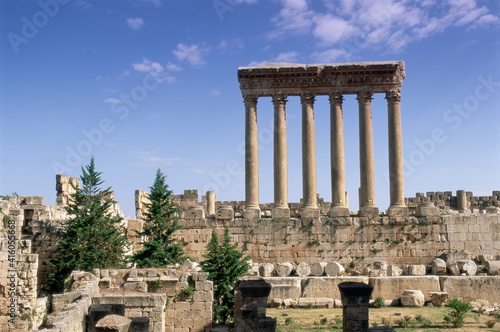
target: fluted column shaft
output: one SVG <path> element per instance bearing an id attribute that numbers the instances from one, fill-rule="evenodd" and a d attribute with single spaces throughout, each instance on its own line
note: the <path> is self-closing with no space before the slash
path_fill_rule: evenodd
<path id="1" fill-rule="evenodd" d="M 348 215 L 347 203 L 345 196 L 345 173 L 344 154 L 343 119 L 343 112 L 342 107 L 343 97 L 340 92 L 336 92 L 329 95 L 330 105 L 330 118 L 331 122 L 330 126 L 331 132 L 330 140 L 331 148 L 331 176 L 332 198 L 331 216 L 335 216 Z"/>
<path id="2" fill-rule="evenodd" d="M 365 91 L 358 94 L 357 98 L 359 105 L 359 133 L 360 155 L 360 208 L 367 207 L 375 207 L 375 196 L 374 173 L 374 160 L 373 137 L 372 125 L 371 102 L 373 93 Z"/>
<path id="3" fill-rule="evenodd" d="M 273 95 L 272 99 L 274 107 L 274 199 L 275 207 L 282 208 L 288 208 L 288 190 L 287 186 L 288 182 L 287 167 L 287 148 L 286 125 L 286 111 L 285 107 L 287 100 L 286 95 Z"/>
<path id="4" fill-rule="evenodd" d="M 403 165 L 402 138 L 400 103 L 401 98 L 400 91 L 396 90 L 386 92 L 386 97 L 388 104 L 388 135 L 389 157 L 389 170 L 390 192 L 390 207 L 404 207 L 404 176 Z"/>
<path id="5" fill-rule="evenodd" d="M 315 138 L 314 119 L 314 94 L 301 94 L 302 114 L 302 153 L 303 175 L 303 202 L 306 208 L 317 208 L 316 172 Z"/>
<path id="6" fill-rule="evenodd" d="M 257 114 L 257 96 L 248 95 L 244 96 L 245 110 L 245 182 L 246 208 L 259 208 L 259 188 L 258 153 L 258 137 Z"/>

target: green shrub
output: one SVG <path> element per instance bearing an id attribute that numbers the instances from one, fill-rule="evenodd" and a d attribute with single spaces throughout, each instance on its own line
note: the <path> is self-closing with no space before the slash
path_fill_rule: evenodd
<path id="1" fill-rule="evenodd" d="M 493 319 L 491 319 L 487 321 L 486 320 L 485 325 L 489 328 L 493 328 L 496 323 L 497 322 Z"/>
<path id="2" fill-rule="evenodd" d="M 447 324 L 451 324 L 454 328 L 458 328 L 463 327 L 466 314 L 472 309 L 472 307 L 469 302 L 460 300 L 461 299 L 455 298 L 449 302 L 448 306 L 450 309 L 445 317 L 444 315 L 444 320 Z"/>
<path id="3" fill-rule="evenodd" d="M 285 325 L 291 325 L 293 322 L 293 318 L 291 317 L 287 317 L 285 320 Z"/>
<path id="4" fill-rule="evenodd" d="M 327 320 L 328 322 L 327 318 L 323 318 L 320 320 L 320 324 L 323 325 L 327 324 Z"/>
<path id="5" fill-rule="evenodd" d="M 381 297 L 377 297 L 374 301 L 373 305 L 376 309 L 377 308 L 385 307 L 385 302 L 383 298 Z"/>

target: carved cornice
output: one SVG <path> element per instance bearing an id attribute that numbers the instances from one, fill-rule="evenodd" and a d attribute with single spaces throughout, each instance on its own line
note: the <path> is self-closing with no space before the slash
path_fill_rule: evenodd
<path id="1" fill-rule="evenodd" d="M 238 68 L 238 79 L 240 83 L 240 88 L 243 93 L 253 93 L 259 96 L 271 96 L 277 92 L 292 95 L 300 95 L 305 92 L 309 92 L 319 95 L 328 95 L 333 91 L 337 91 L 343 94 L 356 94 L 364 90 L 371 91 L 375 93 L 385 92 L 400 88 L 405 75 L 404 62 L 400 61 L 378 62 L 311 65 L 287 64 L 270 64 L 259 66 Z"/>

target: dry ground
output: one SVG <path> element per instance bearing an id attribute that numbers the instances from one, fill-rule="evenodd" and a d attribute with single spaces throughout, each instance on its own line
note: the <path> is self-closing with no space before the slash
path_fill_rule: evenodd
<path id="1" fill-rule="evenodd" d="M 450 328 L 445 325 L 443 318 L 449 309 L 444 307 L 438 308 L 427 307 L 419 308 L 385 307 L 387 308 L 370 308 L 370 326 L 384 326 L 383 319 L 398 331 L 416 331 L 435 332 L 439 331 L 460 332 L 470 332 L 474 331 L 489 332 L 500 332 L 500 322 L 497 322 L 493 328 L 487 328 L 485 322 L 495 317 L 480 314 L 468 313 L 463 328 Z M 302 309 L 283 309 L 267 308 L 267 316 L 277 318 L 278 327 L 277 331 L 287 332 L 304 331 L 342 331 L 342 309 L 310 309 L 306 308 Z M 413 318 L 410 321 L 416 323 L 415 327 L 407 328 L 399 328 L 396 321 L 404 319 L 405 316 Z M 420 315 L 426 322 L 427 327 L 420 327 L 421 323 L 416 322 L 415 317 Z"/>

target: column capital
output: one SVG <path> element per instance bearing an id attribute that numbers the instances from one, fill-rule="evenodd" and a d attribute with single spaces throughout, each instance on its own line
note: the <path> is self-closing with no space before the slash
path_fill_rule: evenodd
<path id="1" fill-rule="evenodd" d="M 386 92 L 386 97 L 385 97 L 389 102 L 398 103 L 401 101 L 401 94 L 399 89 L 397 90 L 391 90 Z"/>
<path id="2" fill-rule="evenodd" d="M 272 97 L 272 102 L 275 104 L 286 104 L 287 100 L 287 95 L 285 94 L 273 94 Z"/>
<path id="3" fill-rule="evenodd" d="M 300 95 L 301 103 L 304 104 L 313 104 L 315 100 L 315 95 L 311 93 L 304 93 Z"/>
<path id="4" fill-rule="evenodd" d="M 340 92 L 333 92 L 329 94 L 329 97 L 330 103 L 334 103 L 342 105 L 344 99 L 342 93 Z"/>
<path id="5" fill-rule="evenodd" d="M 243 98 L 245 105 L 251 105 L 255 106 L 257 103 L 258 97 L 255 95 L 244 95 Z"/>
<path id="6" fill-rule="evenodd" d="M 357 94 L 357 99 L 359 103 L 370 103 L 373 98 L 373 93 L 368 91 L 362 91 Z"/>

